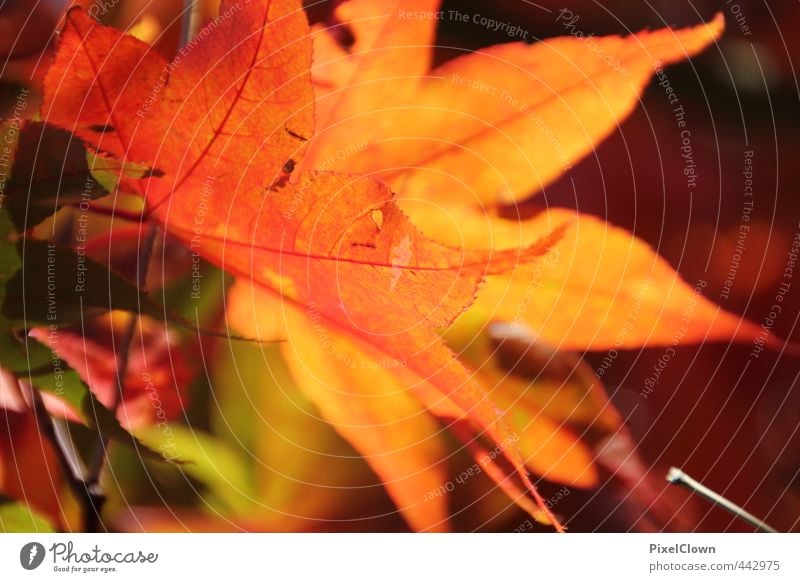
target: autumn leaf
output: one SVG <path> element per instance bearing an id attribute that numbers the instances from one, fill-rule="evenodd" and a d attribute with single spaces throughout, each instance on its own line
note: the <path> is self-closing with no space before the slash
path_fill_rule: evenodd
<path id="1" fill-rule="evenodd" d="M 753 341 L 763 330 L 723 310 L 702 296 L 702 281 L 689 286 L 650 247 L 623 230 L 594 217 L 552 208 L 530 219 L 501 218 L 495 208 L 525 200 L 571 168 L 630 114 L 651 76 L 662 67 L 696 53 L 719 37 L 725 24 L 721 14 L 707 24 L 676 31 L 645 32 L 627 37 L 557 38 L 531 44 L 510 43 L 460 56 L 431 71 L 428 58 L 412 59 L 422 46 L 432 46 L 434 33 L 430 21 L 404 20 L 401 16 L 415 10 L 436 10 L 438 1 L 387 1 L 378 3 L 349 0 L 337 9 L 335 26 L 315 29 L 314 83 L 318 94 L 318 128 L 303 164 L 379 175 L 398 192 L 400 205 L 426 234 L 445 244 L 473 248 L 514 248 L 538 239 L 555 224 L 571 223 L 570 232 L 547 259 L 488 279 L 474 307 L 486 318 L 525 323 L 537 337 L 561 349 L 619 349 L 725 340 Z M 344 27 L 356 38 L 351 49 L 344 48 L 336 40 Z M 776 347 L 780 343 L 771 336 L 766 340 Z M 361 138 L 355 148 L 352 135 Z"/>
<path id="2" fill-rule="evenodd" d="M 343 528 L 349 525 L 362 531 L 375 515 L 374 509 L 377 505 L 390 513 L 380 482 L 361 455 L 338 435 L 298 384 L 282 356 L 287 343 L 253 345 L 240 342 L 220 352 L 216 362 L 214 383 L 219 404 L 212 413 L 212 432 L 220 436 L 246 458 L 255 457 L 251 470 L 254 491 L 247 514 L 241 516 L 247 520 L 246 528 L 262 531 L 312 531 Z M 401 457 L 404 451 L 384 446 L 379 452 L 389 457 Z M 256 288 L 252 298 L 260 300 L 267 295 Z M 377 450 L 384 437 L 379 433 L 373 440 Z M 241 374 L 242 383 L 230 382 L 230 377 Z M 434 447 L 432 443 L 414 448 L 423 450 Z M 362 406 L 369 406 L 369 398 L 362 398 Z M 230 423 L 233 416 L 240 422 Z"/>
<path id="3" fill-rule="evenodd" d="M 759 329 L 707 302 L 641 241 L 592 217 L 552 209 L 525 221 L 500 218 L 503 208 L 529 197 L 566 171 L 627 117 L 656 69 L 701 51 L 722 32 L 722 18 L 689 29 L 594 39 L 563 38 L 529 45 L 513 43 L 466 54 L 431 70 L 435 20 L 403 20 L 400 10 L 434 10 L 439 2 L 343 2 L 336 11 L 336 25 L 310 33 L 299 1 L 223 3 L 219 14 L 170 63 L 134 37 L 99 25 L 78 9 L 67 13 L 56 56 L 45 83 L 43 120 L 78 136 L 101 159 L 145 169 L 137 175 L 120 172 L 119 187 L 146 200 L 145 216 L 207 260 L 241 279 L 228 302 L 232 323 L 263 339 L 289 339 L 282 351 L 299 388 L 367 460 L 413 528 L 445 529 L 447 504 L 426 494 L 446 477 L 436 461 L 442 454 L 437 435 L 440 420 L 463 439 L 487 474 L 532 516 L 560 528 L 528 476 L 528 470 L 581 486 L 593 485 L 597 477 L 584 444 L 570 430 L 538 417 L 542 407 L 485 361 L 464 364 L 439 335 L 467 310 L 482 323 L 496 318 L 525 326 L 560 349 L 621 348 L 755 337 Z M 356 41 L 350 48 L 339 44 L 336 30 L 349 32 Z M 486 453 L 487 440 L 493 442 L 501 457 Z M 368 366 L 356 375 L 346 362 Z"/>
<path id="4" fill-rule="evenodd" d="M 313 79 L 318 92 L 318 129 L 303 163 L 312 168 L 327 163 L 331 169 L 363 173 L 377 172 L 401 197 L 445 204 L 495 205 L 522 201 L 559 177 L 615 129 L 632 110 L 656 69 L 696 54 L 720 35 L 725 24 L 721 14 L 709 23 L 677 31 L 644 32 L 628 37 L 556 38 L 534 43 L 508 43 L 465 54 L 431 70 L 430 47 L 435 45 L 434 19 L 408 19 L 402 15 L 438 9 L 437 0 L 350 0 L 337 7 L 335 25 L 316 29 Z M 344 28 L 356 39 L 351 50 L 342 47 L 335 39 Z"/>
<path id="5" fill-rule="evenodd" d="M 307 80 L 311 57 L 304 13 L 295 2 L 283 0 L 271 2 L 223 3 L 220 17 L 212 21 L 169 63 L 145 42 L 98 23 L 77 7 L 66 15 L 56 56 L 45 81 L 42 117 L 49 123 L 73 132 L 98 151 L 150 168 L 151 176 L 124 184 L 148 198 L 150 211 L 169 212 L 168 198 L 179 191 L 184 195 L 175 207 L 199 204 L 207 180 L 214 180 L 217 188 L 257 191 L 286 176 L 285 165 L 294 156 L 299 156 L 313 128 L 313 92 Z M 230 211 L 227 198 L 208 210 Z"/>
<path id="6" fill-rule="evenodd" d="M 537 239 L 555 224 L 569 223 L 571 227 L 560 242 L 540 261 L 532 265 L 521 265 L 511 273 L 489 277 L 473 308 L 485 321 L 498 320 L 525 327 L 538 339 L 561 350 L 612 350 L 732 340 L 751 341 L 763 332 L 759 326 L 726 311 L 704 296 L 705 281 L 688 284 L 648 245 L 623 229 L 589 215 L 555 207 L 523 221 L 504 219 L 466 207 L 451 207 L 446 211 L 412 211 L 420 228 L 446 243 L 460 243 L 466 248 L 512 248 Z M 780 344 L 771 334 L 767 340 L 773 345 Z"/>
<path id="7" fill-rule="evenodd" d="M 677 527 L 678 531 L 691 527 L 691 519 L 681 511 L 681 501 L 665 490 L 663 476 L 664 467 L 648 465 L 640 455 L 637 443 L 624 419 L 609 397 L 601 379 L 589 363 L 572 353 L 558 350 L 527 334 L 525 330 L 510 324 L 493 324 L 475 341 L 476 333 L 460 324 L 448 331 L 448 338 L 453 338 L 454 345 L 461 346 L 469 331 L 472 344 L 478 344 L 483 351 L 468 354 L 470 360 L 487 361 L 493 354 L 491 370 L 505 381 L 496 383 L 492 394 L 506 413 L 512 426 L 522 426 L 520 449 L 531 451 L 527 464 L 551 480 L 575 487 L 594 487 L 597 491 L 617 489 L 625 499 L 629 512 L 633 507 L 644 531 L 657 531 Z M 549 434 L 538 433 L 538 425 L 553 426 Z"/>
<path id="8" fill-rule="evenodd" d="M 38 428 L 35 417 L 26 410 L 16 411 L 3 408 L 0 412 L 0 495 L 19 500 L 55 524 L 63 523 L 64 517 L 61 499 L 62 487 L 62 478 L 59 467 L 51 446 L 43 437 Z M 4 373 L 1 382 L 9 382 L 9 377 Z M 0 384 L 0 391 L 5 391 L 6 387 Z"/>
<path id="9" fill-rule="evenodd" d="M 760 328 L 725 311 L 703 297 L 703 281 L 688 285 L 645 243 L 597 218 L 554 208 L 527 220 L 502 219 L 495 208 L 526 199 L 571 168 L 632 111 L 651 76 L 661 67 L 694 54 L 718 37 L 724 24 L 721 15 L 708 24 L 679 31 L 644 32 L 627 38 L 553 39 L 528 46 L 521 43 L 502 45 L 459 57 L 431 71 L 429 48 L 434 42 L 433 19 L 403 20 L 402 12 L 437 10 L 439 2 L 361 2 L 355 0 L 339 5 L 332 25 L 315 29 L 314 83 L 317 94 L 317 131 L 302 164 L 379 175 L 400 194 L 399 204 L 428 236 L 446 244 L 468 248 L 515 248 L 537 239 L 555 225 L 567 221 L 573 226 L 563 240 L 542 260 L 498 276 L 489 276 L 469 314 L 485 322 L 499 318 L 531 332 L 536 339 L 564 350 L 615 349 L 727 340 L 751 341 L 761 333 Z M 594 471 L 587 454 L 568 432 L 545 428 L 548 420 L 539 420 L 540 437 L 532 443 L 562 438 L 548 462 L 525 450 L 528 466 L 536 472 L 591 483 Z M 515 390 L 513 381 L 484 378 L 498 399 Z M 506 403 L 507 419 L 517 418 L 533 404 L 525 397 Z M 559 475 L 556 461 L 569 451 L 576 454 Z M 355 38 L 351 46 L 338 43 L 345 36 Z M 617 431 L 618 418 L 609 425 Z"/>
<path id="10" fill-rule="evenodd" d="M 440 427 L 391 369 L 405 364 L 400 360 L 363 359 L 357 346 L 350 346 L 345 338 L 336 339 L 336 362 L 320 371 L 311 366 L 313 354 L 308 351 L 317 349 L 317 361 L 324 361 L 329 355 L 317 334 L 313 321 L 296 313 L 289 325 L 292 340 L 284 351 L 287 362 L 300 387 L 312 401 L 319 404 L 321 412 L 345 438 L 354 444 L 380 477 L 398 507 L 412 527 L 419 531 L 447 531 L 448 512 L 444 499 L 440 498 L 426 502 L 424 492 L 434 490 L 447 479 L 444 463 L 445 448 L 441 442 Z M 293 351 L 291 346 L 303 345 L 302 354 Z"/>
<path id="11" fill-rule="evenodd" d="M 457 403 L 441 394 L 433 384 L 409 377 L 406 361 L 383 358 L 363 342 L 355 342 L 325 325 L 315 314 L 309 316 L 257 287 L 238 280 L 229 293 L 228 317 L 232 326 L 253 337 L 286 339 L 280 345 L 298 387 L 312 400 L 337 431 L 350 440 L 380 477 L 409 524 L 422 531 L 433 531 L 445 528 L 448 515 L 442 488 L 447 481 L 442 463 L 445 455 L 436 417 L 472 450 L 481 473 L 485 472 L 530 514 L 545 521 L 547 517 L 526 497 L 524 488 L 502 464 L 493 461 L 509 448 L 519 448 L 523 454 L 527 468 L 550 479 L 586 488 L 597 481 L 589 449 L 578 441 L 570 430 L 543 416 L 520 396 L 521 382 L 514 383 L 489 362 L 492 354 L 480 350 L 480 357 L 466 357 L 461 341 L 449 341 L 475 369 L 473 379 L 496 409 L 503 412 L 510 431 L 497 445 L 483 446 L 486 434 L 463 421 L 470 411 L 462 400 Z M 474 333 L 464 340 L 475 351 Z M 280 314 L 280 321 L 275 324 L 275 314 Z M 463 316 L 455 328 L 462 328 Z M 448 331 L 447 340 L 456 339 Z M 321 370 L 319 362 L 327 362 Z"/>
<path id="12" fill-rule="evenodd" d="M 412 527 L 420 531 L 446 529 L 448 513 L 443 497 L 425 500 L 425 492 L 435 491 L 448 478 L 444 465 L 445 451 L 437 424 L 397 375 L 395 369 L 406 365 L 404 361 L 384 358 L 370 358 L 359 344 L 332 330 L 327 330 L 319 315 L 309 317 L 301 310 L 285 304 L 255 287 L 237 283 L 231 290 L 228 303 L 238 311 L 229 310 L 228 317 L 232 324 L 255 337 L 267 337 L 276 331 L 259 325 L 280 317 L 282 326 L 278 334 L 290 341 L 282 343 L 282 351 L 297 386 L 313 402 L 318 404 L 321 413 L 335 429 L 352 443 L 382 480 L 387 490 Z M 316 363 L 330 361 L 321 369 Z"/>
<path id="13" fill-rule="evenodd" d="M 491 398 L 519 439 L 517 443 L 530 471 L 551 481 L 579 488 L 592 488 L 598 484 L 599 476 L 593 444 L 584 437 L 589 426 L 594 433 L 620 430 L 621 422 L 613 407 L 605 400 L 600 407 L 591 406 L 603 392 L 602 385 L 585 363 L 578 364 L 575 357 L 545 349 L 543 343 L 530 343 L 525 351 L 512 351 L 511 346 L 516 346 L 516 337 L 525 335 L 507 324 L 486 325 L 475 310 L 466 314 L 444 334 L 449 344 L 461 354 L 463 359 L 479 370 L 479 374 Z M 524 365 L 535 360 L 534 354 L 542 353 L 543 367 L 532 374 Z M 492 331 L 506 330 L 509 337 Z M 439 409 L 446 417 L 453 413 Z"/>
<path id="14" fill-rule="evenodd" d="M 183 410 L 186 389 L 193 377 L 193 372 L 184 355 L 178 350 L 176 334 L 166 331 L 164 325 L 142 316 L 135 332 L 129 356 L 127 373 L 123 381 L 122 401 L 117 411 L 118 422 L 128 430 L 166 421 L 179 415 Z M 110 346 L 118 346 L 127 323 L 127 314 L 118 313 L 96 318 L 82 326 L 81 330 L 62 329 L 56 334 L 51 334 L 49 328 L 34 328 L 29 335 L 52 350 L 57 357 L 71 367 L 90 389 L 102 406 L 110 407 L 119 391 L 116 353 Z M 84 408 L 47 394 L 44 401 L 53 416 L 74 420 L 84 418 L 87 412 Z M 96 414 L 89 410 L 89 421 L 93 421 Z"/>
<path id="15" fill-rule="evenodd" d="M 389 190 L 375 181 L 320 174 L 302 190 L 306 210 L 302 222 L 290 217 L 294 199 L 277 192 L 259 204 L 267 216 L 283 216 L 291 231 L 277 231 L 269 225 L 251 238 L 265 243 L 270 250 L 247 248 L 249 252 L 227 257 L 224 267 L 247 278 L 250 269 L 270 267 L 269 271 L 253 277 L 256 282 L 273 281 L 272 288 L 279 290 L 286 307 L 262 297 L 252 300 L 257 307 L 256 323 L 282 316 L 288 340 L 296 351 L 288 356 L 300 378 L 299 385 L 312 393 L 335 426 L 364 424 L 364 417 L 356 418 L 356 403 L 366 398 L 372 401 L 373 431 L 356 442 L 356 446 L 372 453 L 367 459 L 381 476 L 392 470 L 396 474 L 385 482 L 402 507 L 407 504 L 406 493 L 398 491 L 403 480 L 396 473 L 406 474 L 403 465 L 383 461 L 375 453 L 375 434 L 393 430 L 378 423 L 375 382 L 368 379 L 373 366 L 388 399 L 396 390 L 388 387 L 408 385 L 391 377 L 396 374 L 411 374 L 433 386 L 453 400 L 483 428 L 501 441 L 509 439 L 502 428 L 495 427 L 498 416 L 478 385 L 444 345 L 432 328 L 448 326 L 470 303 L 482 275 L 514 264 L 521 259 L 518 251 L 486 257 L 449 249 L 423 239 L 391 202 Z M 330 349 L 347 356 L 361 366 L 359 382 L 352 382 L 355 373 L 335 363 L 326 382 L 303 373 L 303 366 L 311 366 Z M 263 328 L 246 324 L 255 317 L 243 306 L 245 317 L 232 319 L 240 331 L 266 340 Z M 334 391 L 346 388 L 360 395 L 343 409 Z M 549 240 L 529 246 L 524 252 L 534 257 L 546 250 Z M 395 407 L 406 411 L 412 404 L 401 394 L 394 394 Z M 418 430 L 429 432 L 420 416 L 417 420 Z M 429 485 L 416 487 L 416 495 L 431 490 Z M 325 339 L 328 335 L 334 348 L 320 345 Z M 342 433 L 352 437 L 354 429 L 344 428 Z M 351 225 L 345 233 L 340 232 L 340 224 Z M 427 506 L 428 517 L 437 515 Z M 428 480 L 424 471 L 417 480 Z M 312 335 L 308 328 L 321 330 Z"/>
<path id="16" fill-rule="evenodd" d="M 310 38 L 298 2 L 251 3 L 245 8 L 223 4 L 221 12 L 230 16 L 206 27 L 196 38 L 202 40 L 167 65 L 141 42 L 94 23 L 79 10 L 69 11 L 53 67 L 47 75 L 43 113 L 48 122 L 73 131 L 98 151 L 151 168 L 150 176 L 124 184 L 142 194 L 148 202 L 147 214 L 212 262 L 239 276 L 249 278 L 296 306 L 317 314 L 340 335 L 351 336 L 388 357 L 405 361 L 409 370 L 454 400 L 480 427 L 501 442 L 509 436 L 494 406 L 433 330 L 449 325 L 471 302 L 484 275 L 502 272 L 542 254 L 560 235 L 559 228 L 528 247 L 498 252 L 451 249 L 430 241 L 421 235 L 396 206 L 389 188 L 374 179 L 314 171 L 289 175 L 311 132 Z M 515 448 L 505 451 L 526 486 L 537 496 Z M 209 75 L 208 65 L 225 67 L 226 77 Z M 121 59 L 108 59 L 114 49 L 125 53 Z M 75 66 L 83 75 L 69 74 Z"/>

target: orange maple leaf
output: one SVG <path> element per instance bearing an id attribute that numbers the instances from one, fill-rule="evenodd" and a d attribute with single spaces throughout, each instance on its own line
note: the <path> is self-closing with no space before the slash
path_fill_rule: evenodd
<path id="1" fill-rule="evenodd" d="M 592 39 L 592 45 L 577 38 L 554 39 L 529 46 L 517 42 L 467 54 L 431 71 L 431 48 L 435 32 L 433 19 L 404 19 L 403 14 L 436 11 L 438 0 L 369 2 L 351 0 L 338 6 L 333 26 L 315 29 L 314 83 L 317 94 L 317 130 L 300 165 L 369 173 L 385 179 L 400 196 L 399 203 L 431 238 L 462 248 L 514 248 L 538 239 L 555 225 L 571 220 L 573 227 L 547 260 L 489 278 L 470 312 L 485 320 L 501 319 L 526 328 L 537 337 L 561 349 L 619 349 L 725 339 L 752 340 L 761 332 L 758 327 L 722 310 L 700 294 L 701 288 L 685 284 L 668 264 L 636 237 L 593 217 L 554 208 L 531 220 L 504 220 L 493 209 L 527 198 L 562 174 L 609 133 L 632 111 L 651 76 L 665 65 L 694 54 L 718 37 L 723 27 L 722 17 L 691 29 Z M 591 484 L 594 470 L 577 441 L 565 429 L 551 426 L 549 440 L 559 446 L 541 448 L 547 420 L 533 410 L 520 443 L 530 468 L 541 475 L 561 463 L 561 480 Z M 258 309 L 246 291 L 232 295 L 229 304 L 235 320 L 251 332 L 253 312 L 268 316 L 269 308 Z M 323 410 L 331 395 L 319 392 L 320 386 L 336 388 L 353 384 L 319 375 L 299 382 Z M 290 358 L 314 362 L 308 342 L 290 341 Z M 512 383 L 483 379 L 495 402 L 506 408 L 501 391 Z M 455 417 L 464 412 L 425 400 L 425 391 L 417 388 L 417 395 L 442 416 Z M 355 41 L 351 47 L 339 45 L 343 27 Z M 353 419 L 344 412 L 328 418 L 343 426 Z M 496 475 L 502 487 L 508 485 L 506 476 Z M 600 50 L 619 67 L 599 58 Z M 537 424 L 538 434 L 524 434 Z M 563 452 L 546 457 L 560 446 Z"/>
<path id="2" fill-rule="evenodd" d="M 585 486 L 595 479 L 588 453 L 568 431 L 540 419 L 537 405 L 508 396 L 521 390 L 491 369 L 470 370 L 445 344 L 438 333 L 466 311 L 482 322 L 499 319 L 522 325 L 559 349 L 614 349 L 757 336 L 759 329 L 703 298 L 644 243 L 599 219 L 554 208 L 528 221 L 499 218 L 497 208 L 522 201 L 558 177 L 613 130 L 632 109 L 656 68 L 699 52 L 722 32 L 722 18 L 686 30 L 592 39 L 563 38 L 529 45 L 513 43 L 478 51 L 431 69 L 434 21 L 401 19 L 401 12 L 435 10 L 439 1 L 348 1 L 338 6 L 336 27 L 349 26 L 356 44 L 342 48 L 329 28 L 309 32 L 299 1 L 252 1 L 242 5 L 223 1 L 219 15 L 170 63 L 135 38 L 99 25 L 79 9 L 67 13 L 56 57 L 46 77 L 43 120 L 73 132 L 102 155 L 150 168 L 143 179 L 122 178 L 122 185 L 147 200 L 146 215 L 209 260 L 241 278 L 229 298 L 229 317 L 239 328 L 264 339 L 288 338 L 283 353 L 301 389 L 369 462 L 413 528 L 446 529 L 447 505 L 434 492 L 446 480 L 437 426 L 429 411 L 446 420 L 474 451 L 480 467 L 536 518 L 560 527 L 530 481 L 526 468 Z M 535 261 L 563 237 L 553 261 Z M 486 434 L 500 454 L 488 453 L 476 437 Z M 502 418 L 516 405 L 526 422 Z M 532 446 L 549 433 L 552 447 Z M 685 327 L 675 326 L 692 306 Z M 600 49 L 619 66 L 597 57 Z"/>
<path id="3" fill-rule="evenodd" d="M 530 220 L 509 220 L 498 217 L 495 208 L 530 198 L 587 154 L 631 113 L 650 77 L 664 66 L 695 54 L 719 37 L 725 24 L 721 14 L 709 23 L 678 31 L 645 32 L 628 37 L 556 38 L 532 44 L 508 43 L 460 56 L 432 70 L 430 66 L 435 21 L 406 19 L 402 15 L 437 10 L 439 0 L 419 0 L 372 2 L 350 0 L 337 8 L 335 27 L 315 29 L 314 81 L 317 92 L 317 132 L 302 163 L 380 176 L 398 193 L 401 206 L 424 232 L 441 242 L 469 248 L 512 248 L 537 239 L 554 224 L 572 220 L 574 226 L 558 249 L 559 259 L 545 268 L 528 266 L 489 280 L 477 306 L 487 317 L 526 323 L 537 336 L 562 349 L 615 349 L 673 344 L 724 339 L 753 340 L 761 329 L 719 308 L 688 285 L 642 241 L 600 220 L 564 209 L 551 209 Z M 347 50 L 335 42 L 341 27 L 349 27 L 356 42 Z M 676 324 L 691 306 L 691 316 L 679 334 Z"/>
<path id="4" fill-rule="evenodd" d="M 332 26 L 315 28 L 314 82 L 317 93 L 317 132 L 301 165 L 360 172 L 382 177 L 399 195 L 398 202 L 427 235 L 446 244 L 468 248 L 514 248 L 536 239 L 564 220 L 573 224 L 548 259 L 488 278 L 469 314 L 483 323 L 499 319 L 532 337 L 563 350 L 609 350 L 721 340 L 751 341 L 763 334 L 757 326 L 723 310 L 702 295 L 703 282 L 689 286 L 647 244 L 597 218 L 562 209 L 550 209 L 529 220 L 500 218 L 499 207 L 513 207 L 559 177 L 619 125 L 635 106 L 649 79 L 666 65 L 699 52 L 722 33 L 724 18 L 681 31 L 645 32 L 625 38 L 559 38 L 531 44 L 509 43 L 461 56 L 431 69 L 435 19 L 407 19 L 402 15 L 430 13 L 440 8 L 437 0 L 368 2 L 351 0 L 338 6 Z M 547 429 L 548 413 L 527 399 L 512 380 L 488 375 L 481 371 L 486 390 L 512 421 L 528 412 L 526 424 L 511 426 L 522 438 L 519 445 L 531 470 L 572 483 L 593 484 L 595 470 L 578 440 L 560 423 Z M 460 411 L 428 401 L 428 407 L 444 417 L 457 417 Z M 337 40 L 345 35 L 354 39 L 352 46 L 341 46 Z M 509 390 L 520 396 L 512 402 L 507 399 Z M 504 475 L 495 475 L 501 486 L 507 485 Z"/>
<path id="5" fill-rule="evenodd" d="M 481 387 L 442 342 L 435 329 L 445 327 L 470 305 L 484 275 L 502 273 L 543 254 L 560 234 L 559 227 L 530 246 L 497 252 L 449 248 L 423 237 L 398 208 L 389 189 L 380 181 L 360 176 L 311 171 L 292 172 L 312 134 L 311 40 L 299 1 L 256 2 L 244 4 L 222 3 L 220 18 L 207 25 L 170 64 L 137 39 L 96 23 L 77 8 L 67 14 L 55 60 L 46 77 L 43 119 L 73 132 L 101 154 L 150 168 L 143 179 L 123 178 L 122 186 L 139 193 L 147 202 L 146 215 L 211 261 L 261 287 L 368 350 L 403 362 L 403 373 L 429 383 L 460 407 L 478 427 L 499 442 L 509 441 L 510 434 Z M 515 446 L 503 451 L 538 504 L 537 516 L 558 526 L 531 483 Z"/>

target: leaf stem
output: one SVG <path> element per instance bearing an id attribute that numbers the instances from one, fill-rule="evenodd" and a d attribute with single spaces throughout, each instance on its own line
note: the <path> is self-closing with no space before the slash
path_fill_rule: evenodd
<path id="1" fill-rule="evenodd" d="M 182 17 L 181 38 L 181 48 L 186 47 L 199 30 L 200 20 L 199 2 L 196 0 L 184 0 L 184 5 Z"/>
<path id="2" fill-rule="evenodd" d="M 99 531 L 100 523 L 100 510 L 105 500 L 105 496 L 99 484 L 101 474 L 106 462 L 108 455 L 109 438 L 100 432 L 94 455 L 90 463 L 85 481 L 86 487 L 95 493 L 97 497 L 95 505 L 98 510 L 87 516 L 85 531 L 90 532 Z M 117 389 L 113 394 L 109 409 L 115 414 L 123 399 L 124 393 L 125 380 L 129 366 L 131 347 L 135 333 L 139 323 L 139 316 L 132 313 L 117 351 Z M 137 286 L 143 292 L 146 288 L 148 271 L 158 231 L 156 225 L 152 224 L 148 227 L 147 235 L 140 249 L 137 267 Z"/>
<path id="3" fill-rule="evenodd" d="M 755 527 L 759 531 L 770 533 L 777 533 L 777 531 L 742 508 L 704 485 L 691 477 L 680 469 L 675 467 L 671 467 L 665 479 L 671 484 L 682 485 L 713 503 L 718 505 L 744 521 Z"/>
<path id="4" fill-rule="evenodd" d="M 29 385 L 25 391 L 40 432 L 50 444 L 55 454 L 64 478 L 81 507 L 84 524 L 93 522 L 99 519 L 101 500 L 96 491 L 82 478 L 77 470 L 80 466 L 80 461 L 74 457 L 74 450 L 66 447 L 64 442 L 59 438 L 59 430 L 55 420 L 49 414 L 45 406 L 41 395 L 34 387 Z M 24 390 L 22 382 L 17 382 L 20 390 Z"/>

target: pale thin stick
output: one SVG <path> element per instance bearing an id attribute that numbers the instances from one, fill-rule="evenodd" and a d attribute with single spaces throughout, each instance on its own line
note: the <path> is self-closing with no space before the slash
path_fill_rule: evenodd
<path id="1" fill-rule="evenodd" d="M 739 518 L 745 521 L 759 530 L 763 532 L 772 533 L 779 533 L 775 529 L 757 518 L 739 506 L 712 490 L 702 484 L 688 475 L 680 469 L 675 467 L 671 467 L 665 479 L 671 484 L 675 484 L 684 486 L 708 500 L 720 506 Z"/>

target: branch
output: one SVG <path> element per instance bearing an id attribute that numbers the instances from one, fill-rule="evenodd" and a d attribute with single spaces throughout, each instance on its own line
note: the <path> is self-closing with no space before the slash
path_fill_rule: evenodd
<path id="1" fill-rule="evenodd" d="M 31 385 L 24 386 L 18 379 L 18 385 L 21 392 L 27 391 L 27 401 L 29 402 L 40 432 L 50 443 L 58 461 L 63 476 L 82 509 L 84 523 L 89 523 L 99 519 L 99 514 L 102 503 L 96 491 L 86 483 L 77 471 L 80 466 L 80 461 L 74 456 L 74 452 L 71 448 L 67 448 L 59 437 L 56 422 L 47 411 L 40 393 Z"/>
<path id="2" fill-rule="evenodd" d="M 85 486 L 95 494 L 93 506 L 96 510 L 90 514 L 86 514 L 85 532 L 97 532 L 100 528 L 100 510 L 105 501 L 105 495 L 99 483 L 101 474 L 106 462 L 108 455 L 109 438 L 101 432 L 98 436 L 98 442 L 85 479 Z M 129 366 L 131 345 L 139 322 L 139 316 L 131 314 L 130 319 L 117 351 L 117 389 L 114 393 L 109 408 L 115 414 L 123 399 L 125 380 Z M 145 239 L 140 249 L 137 267 L 137 286 L 142 291 L 146 290 L 147 276 L 158 230 L 155 225 L 150 225 Z"/>
<path id="3" fill-rule="evenodd" d="M 778 533 L 775 529 L 734 503 L 697 481 L 681 470 L 675 467 L 671 467 L 666 478 L 667 482 L 671 484 L 681 485 L 698 494 L 708 500 L 718 505 L 762 532 L 773 533 Z"/>

